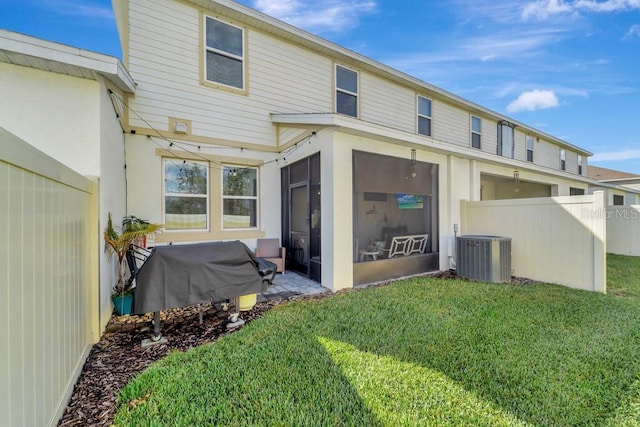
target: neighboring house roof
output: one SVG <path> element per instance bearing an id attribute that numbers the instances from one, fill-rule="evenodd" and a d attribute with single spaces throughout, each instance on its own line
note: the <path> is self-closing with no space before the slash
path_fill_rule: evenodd
<path id="1" fill-rule="evenodd" d="M 531 127 L 456 95 L 360 54 L 338 45 L 291 25 L 231 0 L 184 0 L 187 2 L 210 11 L 224 14 L 230 18 L 249 25 L 283 39 L 312 50 L 380 76 L 384 78 L 412 88 L 418 91 L 427 91 L 459 105 L 471 111 L 495 118 L 497 121 L 506 120 L 532 133 L 557 144 L 568 148 L 580 154 L 591 156 L 593 153 L 553 136 Z M 117 14 L 124 13 L 115 1 L 112 1 Z M 126 20 L 118 18 L 119 31 Z"/>
<path id="2" fill-rule="evenodd" d="M 610 169 L 589 165 L 587 170 L 588 174 L 588 177 L 599 181 L 612 181 L 617 180 L 636 179 L 640 179 L 640 175 Z"/>
<path id="3" fill-rule="evenodd" d="M 77 48 L 5 30 L 0 29 L 0 62 L 23 66 L 85 79 L 96 80 L 96 73 L 104 77 L 124 92 L 135 92 L 135 82 L 119 59 L 114 57 Z"/>

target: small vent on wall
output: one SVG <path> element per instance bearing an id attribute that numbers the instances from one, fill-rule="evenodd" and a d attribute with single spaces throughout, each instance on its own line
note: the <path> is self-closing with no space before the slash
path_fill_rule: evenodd
<path id="1" fill-rule="evenodd" d="M 176 133 L 183 134 L 187 134 L 188 130 L 188 127 L 186 123 L 184 122 L 175 122 L 174 125 L 174 132 Z"/>

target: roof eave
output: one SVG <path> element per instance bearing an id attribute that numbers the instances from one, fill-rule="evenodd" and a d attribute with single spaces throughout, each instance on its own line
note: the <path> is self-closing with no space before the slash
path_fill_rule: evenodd
<path id="1" fill-rule="evenodd" d="M 26 61 L 30 67 L 47 71 L 53 71 L 46 66 L 47 61 L 63 65 L 65 70 L 86 70 L 100 75 L 107 79 L 123 91 L 131 93 L 135 92 L 135 83 L 128 71 L 118 58 L 37 38 L 5 30 L 0 29 L 0 51 L 12 55 L 16 58 L 35 58 L 37 61 Z M 17 64 L 9 59 L 9 55 L 0 55 L 0 61 Z"/>

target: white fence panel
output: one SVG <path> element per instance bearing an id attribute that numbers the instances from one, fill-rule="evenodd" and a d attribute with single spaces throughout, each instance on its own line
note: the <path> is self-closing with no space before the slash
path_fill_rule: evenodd
<path id="1" fill-rule="evenodd" d="M 604 196 L 601 191 L 588 196 L 579 196 L 472 202 L 462 201 L 461 212 L 461 233 L 469 235 L 491 235 L 512 237 L 512 269 L 514 275 L 547 282 L 560 284 L 575 288 L 602 292 L 606 292 L 606 234 L 604 212 Z"/>
<path id="2" fill-rule="evenodd" d="M 0 244 L 0 368 L 0 426 L 35 426 L 56 425 L 91 347 L 97 324 L 97 308 L 90 254 L 96 240 L 97 220 L 94 184 L 0 128 L 0 226 L 2 230 Z"/>
<path id="3" fill-rule="evenodd" d="M 631 206 L 610 206 L 606 208 L 607 231 L 607 251 L 616 254 L 636 256 L 640 256 L 640 205 L 633 205 Z"/>

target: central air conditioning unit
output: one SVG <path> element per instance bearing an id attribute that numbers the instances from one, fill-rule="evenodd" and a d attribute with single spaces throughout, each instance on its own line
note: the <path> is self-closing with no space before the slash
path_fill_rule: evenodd
<path id="1" fill-rule="evenodd" d="M 507 237 L 474 235 L 458 236 L 456 242 L 456 274 L 461 277 L 482 281 L 497 283 L 511 282 L 511 238 Z"/>

